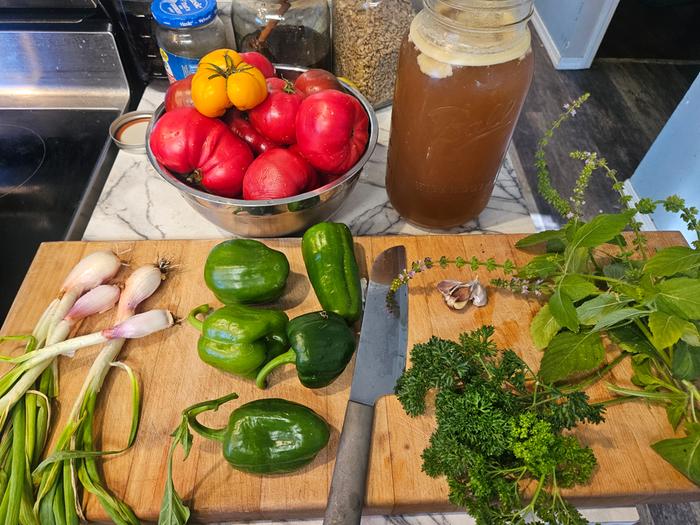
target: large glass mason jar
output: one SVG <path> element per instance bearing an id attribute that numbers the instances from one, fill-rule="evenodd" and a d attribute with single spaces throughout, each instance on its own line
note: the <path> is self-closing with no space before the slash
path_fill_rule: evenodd
<path id="1" fill-rule="evenodd" d="M 401 48 L 393 108 L 386 181 L 389 198 L 398 213 L 411 223 L 428 228 L 451 228 L 474 218 L 486 207 L 531 81 L 533 72 L 533 60 L 527 23 L 532 13 L 532 0 L 424 0 L 424 8 L 413 20 Z"/>

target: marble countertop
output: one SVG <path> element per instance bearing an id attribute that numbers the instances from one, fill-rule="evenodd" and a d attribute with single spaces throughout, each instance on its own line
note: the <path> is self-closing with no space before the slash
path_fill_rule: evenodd
<path id="1" fill-rule="evenodd" d="M 83 236 L 84 240 L 189 239 L 220 238 L 232 235 L 208 222 L 189 206 L 175 189 L 155 172 L 145 155 L 137 155 L 119 151 L 95 209 Z M 354 235 L 428 234 L 433 233 L 523 233 L 535 231 L 522 187 L 519 182 L 509 155 L 498 176 L 494 192 L 487 207 L 478 219 L 448 231 L 433 232 L 420 229 L 408 224 L 400 218 L 388 201 L 384 183 L 385 169 L 391 111 L 390 108 L 378 111 L 379 139 L 374 153 L 365 167 L 356 188 L 332 219 L 349 225 Z M 163 101 L 166 84 L 157 83 L 147 88 L 139 105 L 139 110 L 152 110 Z"/>
<path id="2" fill-rule="evenodd" d="M 83 240 L 195 239 L 232 237 L 230 233 L 220 229 L 204 219 L 185 202 L 176 189 L 162 179 L 151 166 L 145 155 L 137 155 L 119 151 L 95 209 L 83 236 Z M 332 219 L 349 225 L 354 235 L 385 235 L 400 234 L 423 235 L 435 233 L 521 233 L 534 232 L 537 218 L 528 189 L 520 183 L 509 152 L 497 178 L 495 190 L 487 206 L 478 219 L 448 231 L 426 231 L 408 224 L 401 219 L 388 201 L 384 183 L 384 177 L 391 113 L 389 108 L 378 112 L 380 132 L 376 150 L 366 166 L 354 191 Z M 363 525 L 471 525 L 476 522 L 465 513 L 404 516 L 365 516 L 362 520 Z M 584 510 L 584 514 L 592 523 L 622 524 L 637 523 L 639 516 L 634 508 Z M 143 111 L 154 110 L 163 100 L 167 84 L 155 83 L 147 87 L 138 109 Z M 258 522 L 262 524 L 284 523 L 294 525 L 320 525 L 322 520 Z"/>

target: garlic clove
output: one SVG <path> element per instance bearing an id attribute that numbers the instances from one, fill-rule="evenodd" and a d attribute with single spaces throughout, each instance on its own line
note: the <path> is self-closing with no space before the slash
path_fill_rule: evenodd
<path id="1" fill-rule="evenodd" d="M 443 280 L 436 285 L 439 292 L 444 295 L 450 295 L 454 289 L 464 284 L 460 281 L 452 280 Z"/>
<path id="2" fill-rule="evenodd" d="M 486 289 L 476 280 L 471 288 L 470 299 L 476 307 L 481 307 L 486 306 L 488 302 L 488 298 Z"/>

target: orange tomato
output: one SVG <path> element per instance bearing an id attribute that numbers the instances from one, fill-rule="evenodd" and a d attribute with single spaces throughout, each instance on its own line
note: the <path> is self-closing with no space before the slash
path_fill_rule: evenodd
<path id="1" fill-rule="evenodd" d="M 213 70 L 215 66 L 225 70 L 233 67 L 237 67 L 242 60 L 241 56 L 236 51 L 229 49 L 224 48 L 216 50 L 210 52 L 201 59 L 198 65 L 198 69 L 203 67 L 207 67 Z"/>
<path id="2" fill-rule="evenodd" d="M 223 115 L 232 105 L 227 94 L 227 77 L 200 68 L 195 74 L 192 79 L 191 95 L 195 108 L 202 114 L 208 117 L 218 117 Z"/>
<path id="3" fill-rule="evenodd" d="M 199 62 L 197 71 L 192 80 L 192 98 L 195 108 L 204 115 L 210 117 L 220 117 L 232 106 L 227 94 L 227 79 L 230 74 L 242 60 L 240 56 L 236 51 L 229 49 L 218 49 L 207 54 Z"/>
<path id="4" fill-rule="evenodd" d="M 245 111 L 254 108 L 266 99 L 267 95 L 267 90 L 266 79 L 260 70 L 253 66 L 244 62 L 240 62 L 232 73 L 228 76 L 226 87 L 229 100 L 238 110 Z"/>

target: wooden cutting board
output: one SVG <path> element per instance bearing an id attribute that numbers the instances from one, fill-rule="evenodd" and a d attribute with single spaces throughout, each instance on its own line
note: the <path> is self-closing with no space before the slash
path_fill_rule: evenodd
<path id="1" fill-rule="evenodd" d="M 291 475 L 260 477 L 235 471 L 221 457 L 219 444 L 196 437 L 189 459 L 183 463 L 179 451 L 174 466 L 176 487 L 192 507 L 194 519 L 205 521 L 269 518 L 311 517 L 323 515 L 353 370 L 352 363 L 337 381 L 325 389 L 309 390 L 300 385 L 291 366 L 280 369 L 270 378 L 272 386 L 263 392 L 248 381 L 229 376 L 200 362 L 196 352 L 197 331 L 184 323 L 164 333 L 128 343 L 120 356 L 137 372 L 142 384 L 142 420 L 136 444 L 126 453 L 103 460 L 107 485 L 133 507 L 140 519 L 156 520 L 164 485 L 169 434 L 179 422 L 180 411 L 190 404 L 236 391 L 240 399 L 201 419 L 207 424 L 222 426 L 235 406 L 262 397 L 280 397 L 306 404 L 324 417 L 333 428 L 330 443 L 308 467 Z M 581 428 L 577 434 L 594 449 L 600 465 L 591 484 L 570 493 L 571 501 L 584 508 L 700 499 L 700 490 L 655 454 L 648 445 L 673 434 L 663 410 L 640 402 L 609 407 L 606 424 Z M 202 281 L 202 268 L 208 252 L 218 241 L 142 241 L 134 242 L 67 242 L 42 244 L 3 327 L 2 334 L 29 333 L 72 266 L 88 252 L 111 248 L 133 268 L 166 255 L 178 267 L 146 307 L 168 308 L 182 318 L 197 304 L 217 303 Z M 445 479 L 431 479 L 421 471 L 421 454 L 434 427 L 432 414 L 413 419 L 406 416 L 393 395 L 377 402 L 368 486 L 366 514 L 433 512 L 455 510 L 448 502 Z M 450 312 L 433 286 L 443 278 L 472 278 L 471 270 L 435 269 L 414 279 L 410 288 L 409 347 L 434 335 L 450 338 L 484 324 L 495 324 L 497 344 L 516 350 L 532 366 L 539 360 L 531 342 L 527 326 L 541 305 L 507 292 L 491 290 L 488 307 Z M 409 262 L 426 256 L 511 258 L 522 264 L 529 256 L 512 248 L 519 235 L 477 235 L 473 236 L 376 237 L 356 238 L 356 250 L 364 275 L 375 256 L 390 246 L 405 244 Z M 98 419 L 103 450 L 123 448 L 128 433 L 130 412 L 128 379 L 113 371 L 105 384 Z M 291 317 L 320 308 L 305 274 L 298 238 L 265 241 L 288 255 L 292 272 L 285 295 L 278 305 Z M 61 389 L 58 422 L 61 426 L 98 348 L 81 350 L 73 359 L 61 358 Z M 113 313 L 109 312 L 79 325 L 77 332 L 86 334 L 109 324 Z M 653 246 L 660 247 L 684 243 L 679 233 L 649 234 Z M 88 516 L 96 521 L 107 519 L 95 498 L 87 498 Z M 594 400 L 608 398 L 604 387 L 598 385 L 589 392 Z M 629 377 L 630 369 L 622 366 L 615 370 L 616 381 Z M 130 272 L 126 267 L 117 278 L 122 279 Z M 485 283 L 489 274 L 477 272 Z M 5 345 L 3 355 L 13 349 Z"/>

